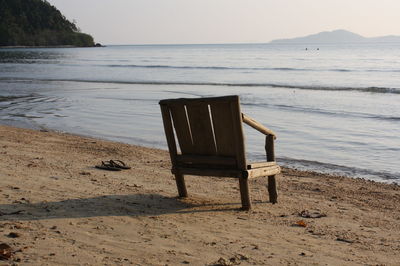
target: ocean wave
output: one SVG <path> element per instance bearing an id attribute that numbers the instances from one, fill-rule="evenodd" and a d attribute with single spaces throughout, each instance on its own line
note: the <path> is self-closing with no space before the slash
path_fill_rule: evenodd
<path id="1" fill-rule="evenodd" d="M 345 69 L 331 69 L 327 71 L 338 72 L 355 72 L 355 70 Z"/>
<path id="2" fill-rule="evenodd" d="M 0 102 L 6 101 L 10 101 L 17 98 L 19 97 L 11 96 L 0 96 Z"/>
<path id="3" fill-rule="evenodd" d="M 260 103 L 255 102 L 254 99 L 246 99 L 246 97 L 241 97 L 241 105 L 248 106 L 263 106 L 273 108 L 284 109 L 298 112 L 309 113 L 313 113 L 326 115 L 330 116 L 353 117 L 368 119 L 386 120 L 393 121 L 400 121 L 400 116 L 395 116 L 379 115 L 367 113 L 355 112 L 347 112 L 336 110 L 331 110 L 305 107 L 289 105 L 276 104 Z"/>
<path id="4" fill-rule="evenodd" d="M 308 86 L 299 85 L 281 84 L 248 84 L 248 86 L 267 86 L 277 88 L 301 89 L 308 90 L 334 91 L 357 91 L 361 92 L 378 93 L 385 93 L 400 94 L 400 88 L 378 87 L 354 87 L 342 86 L 344 87 L 336 86 L 320 86 L 316 85 Z M 246 86 L 246 84 L 242 84 L 241 86 Z"/>
<path id="5" fill-rule="evenodd" d="M 309 86 L 305 85 L 279 84 L 277 83 L 247 83 L 211 82 L 170 81 L 152 81 L 140 80 L 136 81 L 122 80 L 101 80 L 79 79 L 59 79 L 55 78 L 53 79 L 31 78 L 33 79 L 25 78 L 0 77 L 0 81 L 9 82 L 39 81 L 48 82 L 71 82 L 94 83 L 116 84 L 149 85 L 175 85 L 218 86 L 241 87 L 267 87 L 287 89 L 312 90 L 321 91 L 355 91 L 371 93 L 379 93 L 400 94 L 400 88 L 380 87 L 356 87 L 342 86 L 344 87 L 336 86 L 314 85 Z"/>
<path id="6" fill-rule="evenodd" d="M 231 67 L 223 66 L 190 66 L 168 65 L 155 65 L 123 64 L 110 64 L 108 65 L 95 65 L 98 66 L 108 67 L 115 68 L 145 68 L 168 69 L 196 69 L 203 70 L 230 70 L 253 71 L 299 71 L 306 72 L 304 71 L 311 72 L 393 72 L 395 73 L 400 72 L 400 69 L 350 69 L 334 68 L 330 69 L 318 68 L 307 68 L 285 67 L 237 67 L 229 66 Z"/>
<path id="7" fill-rule="evenodd" d="M 359 68 L 330 68 L 316 67 L 312 68 L 290 67 L 249 67 L 227 66 L 218 66 L 184 65 L 174 65 L 152 64 L 103 64 L 99 63 L 99 64 L 86 65 L 85 62 L 101 62 L 105 63 L 105 60 L 99 60 L 81 59 L 82 63 L 71 63 L 61 62 L 59 58 L 40 59 L 34 58 L 0 58 L 0 64 L 34 64 L 41 65 L 45 64 L 49 65 L 73 67 L 85 67 L 89 66 L 96 67 L 121 68 L 132 68 L 155 69 L 175 69 L 198 70 L 219 70 L 224 71 L 228 70 L 237 71 L 271 71 L 294 72 L 344 72 L 349 73 L 353 72 L 362 73 L 399 73 L 400 69 L 389 69 Z M 129 60 L 112 60 L 119 62 L 129 62 Z M 147 60 L 142 61 L 151 63 L 153 61 Z"/>
<path id="8" fill-rule="evenodd" d="M 389 182 L 394 182 L 400 184 L 400 173 L 395 173 L 384 171 L 377 171 L 366 169 L 346 166 L 334 164 L 315 161 L 296 159 L 285 157 L 277 158 L 277 160 L 280 164 L 289 168 L 293 168 L 301 170 L 306 170 L 320 172 L 329 174 L 347 176 L 359 178 L 364 178 L 377 181 L 391 183 Z"/>
<path id="9" fill-rule="evenodd" d="M 98 65 L 100 66 L 120 68 L 143 68 L 176 69 L 197 69 L 218 70 L 261 70 L 282 71 L 315 71 L 317 70 L 300 68 L 278 67 L 236 67 L 214 66 L 185 66 L 163 65 L 117 65 L 113 64 L 115 65 Z"/>
<path id="10" fill-rule="evenodd" d="M 20 95 L 4 96 L 0 95 L 0 102 L 7 102 L 12 101 L 18 99 L 25 98 L 34 97 L 34 94 L 30 94 L 28 95 Z"/>

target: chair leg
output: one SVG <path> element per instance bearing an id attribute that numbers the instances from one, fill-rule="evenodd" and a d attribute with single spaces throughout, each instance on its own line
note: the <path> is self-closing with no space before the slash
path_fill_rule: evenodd
<path id="1" fill-rule="evenodd" d="M 175 178 L 177 186 L 179 197 L 187 197 L 188 195 L 186 188 L 184 177 L 184 175 L 180 174 L 175 174 Z"/>
<path id="2" fill-rule="evenodd" d="M 251 208 L 251 203 L 249 189 L 248 183 L 248 179 L 246 178 L 239 178 L 239 182 L 241 198 L 242 208 L 244 210 L 250 210 Z"/>
<path id="3" fill-rule="evenodd" d="M 275 175 L 271 176 L 268 176 L 268 189 L 270 202 L 274 204 L 277 203 L 278 194 L 277 193 L 276 180 Z"/>

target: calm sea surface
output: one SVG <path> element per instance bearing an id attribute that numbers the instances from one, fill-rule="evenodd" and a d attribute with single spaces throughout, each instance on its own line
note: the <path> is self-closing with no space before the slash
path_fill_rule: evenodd
<path id="1" fill-rule="evenodd" d="M 158 103 L 159 99 L 186 97 L 218 96 L 236 94 L 240 95 L 243 111 L 277 132 L 276 150 L 280 163 L 292 167 L 366 178 L 386 182 L 400 182 L 400 44 L 302 45 L 238 44 L 234 45 L 171 45 L 111 46 L 102 48 L 46 49 L 0 49 L 0 123 L 31 128 L 46 128 L 134 144 L 167 149 Z M 255 160 L 264 158 L 264 137 L 246 126 L 247 148 L 250 157 Z"/>

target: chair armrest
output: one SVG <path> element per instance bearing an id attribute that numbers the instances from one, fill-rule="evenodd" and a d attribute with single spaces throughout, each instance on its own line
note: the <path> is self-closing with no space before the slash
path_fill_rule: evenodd
<path id="1" fill-rule="evenodd" d="M 260 132 L 266 135 L 270 135 L 276 138 L 276 134 L 271 130 L 261 124 L 255 120 L 246 115 L 242 113 L 242 118 L 243 122 Z"/>

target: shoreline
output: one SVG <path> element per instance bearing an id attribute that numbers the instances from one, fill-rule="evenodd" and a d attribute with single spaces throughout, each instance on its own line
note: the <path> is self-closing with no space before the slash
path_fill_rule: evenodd
<path id="1" fill-rule="evenodd" d="M 2 231 L 1 242 L 9 245 L 13 250 L 10 262 L 20 262 L 24 264 L 56 264 L 177 265 L 182 264 L 205 265 L 289 265 L 331 264 L 336 265 L 373 264 L 396 265 L 400 259 L 400 186 L 365 180 L 321 174 L 284 168 L 282 174 L 278 175 L 278 204 L 273 205 L 267 202 L 266 178 L 251 179 L 250 186 L 254 209 L 248 212 L 240 211 L 240 199 L 237 180 L 187 176 L 188 199 L 178 199 L 174 179 L 170 171 L 169 155 L 167 151 L 48 131 L 40 131 L 4 126 L 0 126 L 0 176 L 1 180 L 0 227 Z M 122 159 L 133 169 L 116 172 L 97 170 L 94 166 L 109 159 Z"/>
<path id="2" fill-rule="evenodd" d="M 301 172 L 305 172 L 318 175 L 325 175 L 337 177 L 343 177 L 355 179 L 358 179 L 380 183 L 397 185 L 400 186 L 400 180 L 388 178 L 379 177 L 377 172 L 373 173 L 379 178 L 373 177 L 370 178 L 361 176 L 357 173 L 363 171 L 366 175 L 371 174 L 369 170 L 354 168 L 356 167 L 350 169 L 358 171 L 352 175 L 348 175 L 344 169 L 349 169 L 349 167 L 345 166 L 313 161 L 307 161 L 300 159 L 295 159 L 284 157 L 277 157 L 277 161 L 285 168 Z M 48 128 L 40 125 L 26 124 L 21 122 L 17 123 L 13 122 L 11 123 L 1 122 L 0 120 L 0 125 L 30 130 L 51 132 L 71 135 L 79 137 L 99 139 L 105 141 L 109 141 L 136 146 L 139 144 L 127 142 L 123 142 L 116 140 L 112 140 L 99 136 L 92 136 L 82 133 L 83 134 L 68 132 L 66 131 Z M 166 151 L 168 150 L 155 146 L 138 145 L 145 148 L 156 149 Z M 301 162 L 305 162 L 309 165 L 307 166 L 302 165 Z M 379 172 L 382 175 L 387 175 L 387 173 Z M 314 164 L 311 167 L 310 164 Z M 263 160 L 259 159 L 258 161 Z"/>

